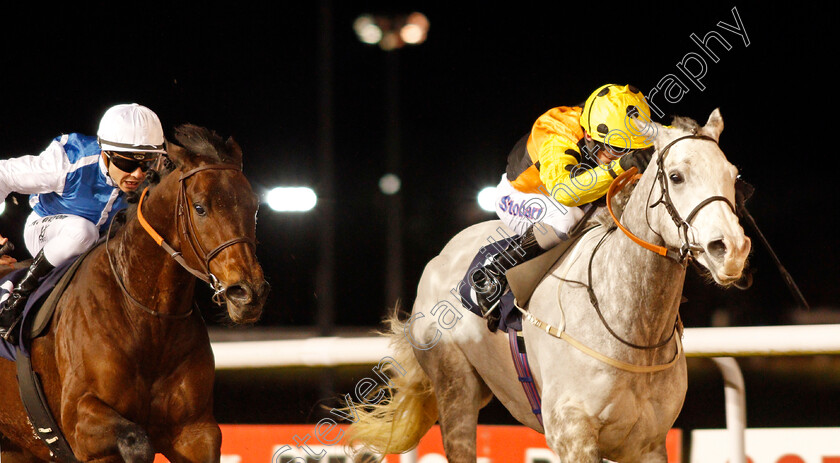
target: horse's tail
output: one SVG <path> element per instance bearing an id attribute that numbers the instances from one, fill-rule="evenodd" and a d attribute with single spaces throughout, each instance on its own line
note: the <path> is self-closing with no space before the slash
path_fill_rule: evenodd
<path id="1" fill-rule="evenodd" d="M 389 363 L 382 371 L 388 371 L 391 383 L 380 387 L 379 391 L 372 392 L 368 395 L 373 398 L 382 390 L 384 398 L 376 404 L 363 409 L 357 408 L 358 420 L 350 426 L 346 433 L 346 443 L 349 448 L 360 447 L 355 450 L 356 455 L 360 455 L 362 450 L 382 455 L 403 453 L 417 446 L 420 440 L 436 422 L 438 417 L 436 399 L 431 381 L 422 369 L 415 356 L 412 347 L 405 334 L 405 323 L 399 320 L 398 314 L 399 310 L 396 308 L 386 321 L 390 328 L 383 334 L 389 337 L 397 365 Z"/>

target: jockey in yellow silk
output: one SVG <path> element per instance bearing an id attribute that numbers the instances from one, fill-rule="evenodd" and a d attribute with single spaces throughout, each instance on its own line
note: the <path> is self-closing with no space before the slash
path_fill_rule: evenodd
<path id="1" fill-rule="evenodd" d="M 483 270 L 472 274 L 471 284 L 492 332 L 498 325 L 498 302 L 507 285 L 505 272 L 516 265 L 531 259 L 569 238 L 569 233 L 594 202 L 605 195 L 613 179 L 634 165 L 642 172 L 650 160 L 653 150 L 652 135 L 646 136 L 651 112 L 643 94 L 633 86 L 606 84 L 593 91 L 582 106 L 563 106 L 552 108 L 536 120 L 529 134 L 520 139 L 509 155 L 506 171 L 496 189 L 496 211 L 501 220 L 518 234 L 505 250 L 490 257 Z"/>

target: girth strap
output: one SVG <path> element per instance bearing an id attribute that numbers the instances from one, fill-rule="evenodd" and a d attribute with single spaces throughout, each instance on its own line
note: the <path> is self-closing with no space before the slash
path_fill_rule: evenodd
<path id="1" fill-rule="evenodd" d="M 518 378 L 529 401 L 532 411 L 541 425 L 543 425 L 541 409 L 541 398 L 530 369 L 524 344 L 524 338 L 519 336 L 516 330 L 508 327 L 509 343 L 511 352 Z"/>
<path id="2" fill-rule="evenodd" d="M 32 426 L 38 437 L 48 448 L 57 461 L 64 463 L 79 463 L 60 429 L 50 410 L 37 373 L 32 368 L 30 357 L 24 354 L 18 346 L 16 360 L 17 374 L 20 391 L 21 399 Z"/>

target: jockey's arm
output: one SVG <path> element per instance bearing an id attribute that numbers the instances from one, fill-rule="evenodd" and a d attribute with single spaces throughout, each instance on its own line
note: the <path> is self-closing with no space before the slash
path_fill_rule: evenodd
<path id="1" fill-rule="evenodd" d="M 71 167 L 63 148 L 57 141 L 53 141 L 39 156 L 28 155 L 0 161 L 0 201 L 4 200 L 10 193 L 15 192 L 25 194 L 32 194 L 52 192 L 62 192 L 67 173 Z"/>
<path id="2" fill-rule="evenodd" d="M 554 199 L 565 206 L 576 207 L 595 201 L 605 195 L 614 178 L 624 172 L 616 159 L 607 164 L 596 164 L 593 160 L 581 156 L 576 143 L 562 137 L 550 137 L 539 147 L 540 153 L 540 179 Z"/>

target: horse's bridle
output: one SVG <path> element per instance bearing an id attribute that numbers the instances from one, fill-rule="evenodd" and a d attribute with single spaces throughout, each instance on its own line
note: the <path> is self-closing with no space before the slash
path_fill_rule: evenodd
<path id="1" fill-rule="evenodd" d="M 688 215 L 685 219 L 682 218 L 671 200 L 664 165 L 664 160 L 672 146 L 680 141 L 688 139 L 699 139 L 711 141 L 717 144 L 717 140 L 709 136 L 693 134 L 677 138 L 666 145 L 660 152 L 657 162 L 656 178 L 660 186 L 661 196 L 655 203 L 649 205 L 650 209 L 662 204 L 677 227 L 681 236 L 682 243 L 679 249 L 675 249 L 650 243 L 638 237 L 622 225 L 614 213 L 611 201 L 615 194 L 627 185 L 637 181 L 642 177 L 634 167 L 623 173 L 614 180 L 610 186 L 606 197 L 607 207 L 609 212 L 618 228 L 633 241 L 642 247 L 672 260 L 685 267 L 689 259 L 694 257 L 694 253 L 704 251 L 702 246 L 692 242 L 689 236 L 691 221 L 704 206 L 716 201 L 724 201 L 735 214 L 735 206 L 726 197 L 718 195 L 707 198 L 700 202 Z"/>
<path id="2" fill-rule="evenodd" d="M 724 201 L 735 213 L 735 208 L 729 200 L 722 196 L 712 196 L 701 201 L 689 214 L 686 219 L 682 218 L 671 200 L 664 165 L 664 159 L 673 145 L 680 141 L 688 139 L 700 139 L 707 140 L 717 143 L 715 139 L 708 136 L 693 134 L 680 137 L 667 144 L 661 151 L 657 161 L 657 168 L 656 177 L 660 186 L 661 196 L 655 203 L 648 205 L 651 209 L 661 204 L 665 207 L 681 234 L 682 244 L 679 250 L 650 243 L 638 237 L 620 223 L 613 210 L 612 199 L 616 193 L 629 184 L 637 181 L 642 177 L 633 166 L 616 178 L 610 186 L 606 198 L 607 208 L 617 227 L 634 242 L 644 248 L 668 258 L 685 267 L 689 259 L 693 257 L 695 252 L 703 252 L 702 246 L 692 243 L 688 235 L 691 221 L 704 206 L 716 201 Z M 588 273 L 589 284 L 585 285 L 589 295 L 590 301 L 603 324 L 612 336 L 624 344 L 636 349 L 648 350 L 662 347 L 669 343 L 679 328 L 680 322 L 679 315 L 675 320 L 674 327 L 671 333 L 665 340 L 649 345 L 639 345 L 626 340 L 620 336 L 610 327 L 601 311 L 599 303 L 592 287 L 592 268 L 595 254 L 614 228 L 610 228 L 601 238 L 593 250 L 589 260 Z M 655 185 L 651 185 L 651 195 Z"/>
<path id="3" fill-rule="evenodd" d="M 147 186 L 141 195 L 137 208 L 137 217 L 141 225 L 157 244 L 163 248 L 169 255 L 185 269 L 198 278 L 210 285 L 214 292 L 212 298 L 215 303 L 219 305 L 223 304 L 223 296 L 226 289 L 210 269 L 210 263 L 222 250 L 239 243 L 245 243 L 255 248 L 256 244 L 253 239 L 246 237 L 239 237 L 231 239 L 219 245 L 210 252 L 206 252 L 201 244 L 196 238 L 196 230 L 188 206 L 190 202 L 186 192 L 186 180 L 199 172 L 210 170 L 241 170 L 237 167 L 229 164 L 208 164 L 190 170 L 182 174 L 179 179 L 179 191 L 176 206 L 177 218 L 176 216 L 177 227 L 186 242 L 195 256 L 203 261 L 203 269 L 197 269 L 188 264 L 180 251 L 177 251 L 163 239 L 146 220 L 141 212 L 144 199 L 148 191 Z"/>
<path id="4" fill-rule="evenodd" d="M 677 138 L 666 145 L 661 151 L 657 163 L 657 177 L 662 195 L 655 203 L 651 204 L 648 196 L 649 209 L 663 204 L 681 233 L 683 242 L 680 249 L 673 249 L 648 242 L 638 237 L 621 224 L 613 211 L 612 200 L 616 193 L 629 184 L 638 181 L 641 177 L 636 168 L 632 167 L 613 180 L 606 196 L 607 208 L 617 227 L 634 242 L 642 247 L 674 261 L 684 267 L 695 252 L 702 252 L 703 248 L 691 242 L 688 236 L 691 221 L 704 206 L 716 201 L 724 201 L 735 213 L 735 208 L 729 200 L 722 196 L 712 196 L 700 202 L 689 214 L 686 219 L 682 218 L 674 206 L 669 193 L 664 166 L 664 159 L 674 144 L 684 139 L 702 139 L 717 142 L 714 138 L 694 133 Z M 514 302 L 516 307 L 531 324 L 553 336 L 565 340 L 584 353 L 603 362 L 626 371 L 637 373 L 653 373 L 665 370 L 675 365 L 682 354 L 682 345 L 679 336 L 674 335 L 682 329 L 678 312 L 675 319 L 673 329 L 665 340 L 649 345 L 635 344 L 621 337 L 609 325 L 603 315 L 592 285 L 592 270 L 594 257 L 600 247 L 615 228 L 610 228 L 601 238 L 593 249 L 588 266 L 589 284 L 561 278 L 561 280 L 582 285 L 587 289 L 591 302 L 604 326 L 613 337 L 622 343 L 634 349 L 651 350 L 660 348 L 675 340 L 676 350 L 672 359 L 666 363 L 653 365 L 636 365 L 622 362 L 599 353 L 573 338 L 565 332 L 565 326 L 558 328 L 538 319 Z M 652 193 L 655 184 L 650 187 Z"/>

